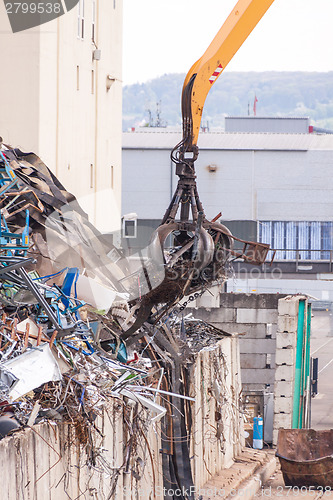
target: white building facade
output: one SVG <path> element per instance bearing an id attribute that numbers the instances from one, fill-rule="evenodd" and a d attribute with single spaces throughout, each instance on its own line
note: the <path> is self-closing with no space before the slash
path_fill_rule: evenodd
<path id="1" fill-rule="evenodd" d="M 122 0 L 81 0 L 74 8 L 59 18 L 38 27 L 12 34 L 4 5 L 0 4 L 0 42 L 2 67 L 6 69 L 2 73 L 0 88 L 2 99 L 0 118 L 0 133 L 5 144 L 36 153 L 55 174 L 68 190 L 76 196 L 84 209 L 89 213 L 90 219 L 102 232 L 112 232 L 120 226 L 121 185 L 121 114 L 122 86 L 121 82 L 122 60 Z"/>
<path id="2" fill-rule="evenodd" d="M 296 231 L 299 239 L 299 248 L 327 249 L 332 241 L 333 203 L 333 135 L 326 134 L 244 133 L 204 133 L 199 138 L 199 155 L 196 165 L 198 190 L 208 219 L 212 219 L 221 211 L 223 221 L 234 228 L 238 225 L 244 237 L 263 239 L 271 238 L 269 242 L 276 248 L 296 248 Z M 137 212 L 139 221 L 150 220 L 158 221 L 162 218 L 177 184 L 178 177 L 174 174 L 174 166 L 170 159 L 170 151 L 180 139 L 180 133 L 157 130 L 147 131 L 123 133 L 123 202 L 122 213 Z M 321 227 L 323 236 L 318 235 Z"/>

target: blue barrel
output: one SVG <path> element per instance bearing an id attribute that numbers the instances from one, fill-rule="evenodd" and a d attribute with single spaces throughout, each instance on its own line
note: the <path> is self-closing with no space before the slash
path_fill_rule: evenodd
<path id="1" fill-rule="evenodd" d="M 261 417 L 254 417 L 253 422 L 253 448 L 258 449 L 263 449 L 263 418 Z"/>

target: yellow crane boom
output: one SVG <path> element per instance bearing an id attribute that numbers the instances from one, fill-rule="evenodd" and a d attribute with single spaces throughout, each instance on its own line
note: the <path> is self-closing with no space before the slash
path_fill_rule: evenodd
<path id="1" fill-rule="evenodd" d="M 121 336 L 124 340 L 129 338 L 151 314 L 152 307 L 163 303 L 162 311 L 166 311 L 182 297 L 196 290 L 202 289 L 225 276 L 225 268 L 230 258 L 240 257 L 252 263 L 261 264 L 265 261 L 270 245 L 241 240 L 232 235 L 226 227 L 217 221 L 219 214 L 211 221 L 207 220 L 198 194 L 194 164 L 198 154 L 197 143 L 204 103 L 209 90 L 274 0 L 239 0 L 229 16 L 203 55 L 191 68 L 184 81 L 182 96 L 183 138 L 171 152 L 171 158 L 176 165 L 176 173 L 179 177 L 177 187 L 160 225 L 152 235 L 148 254 L 152 262 L 159 262 L 162 254 L 165 274 L 163 281 L 154 289 L 147 275 L 146 269 L 144 275 L 150 290 L 142 299 L 135 323 Z M 244 244 L 242 251 L 233 251 L 234 239 Z M 166 241 L 173 239 L 172 249 L 166 249 Z M 175 219 L 180 208 L 180 220 Z"/>
<path id="2" fill-rule="evenodd" d="M 204 103 L 208 93 L 217 79 L 238 50 L 271 5 L 274 0 L 239 0 L 207 49 L 200 59 L 195 62 L 188 72 L 183 85 L 182 101 L 183 133 L 186 145 L 186 151 L 191 151 L 191 146 L 197 144 Z"/>

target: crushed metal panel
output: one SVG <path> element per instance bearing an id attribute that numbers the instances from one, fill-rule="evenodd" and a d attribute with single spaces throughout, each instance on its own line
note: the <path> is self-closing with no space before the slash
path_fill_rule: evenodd
<path id="1" fill-rule="evenodd" d="M 44 344 L 44 345 L 27 351 L 21 355 L 8 361 L 0 366 L 0 375 L 3 369 L 18 379 L 10 388 L 8 396 L 12 402 L 34 389 L 47 382 L 61 380 L 62 376 L 57 362 L 52 354 L 48 344 Z"/>

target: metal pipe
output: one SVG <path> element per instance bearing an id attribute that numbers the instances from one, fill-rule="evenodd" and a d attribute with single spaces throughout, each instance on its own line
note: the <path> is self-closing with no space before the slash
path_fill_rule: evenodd
<path id="1" fill-rule="evenodd" d="M 303 427 L 310 428 L 310 414 L 309 410 L 311 397 L 310 390 L 310 344 L 311 322 L 311 304 L 308 304 L 307 309 L 307 315 L 306 328 L 304 354 L 304 376 L 303 381 L 304 395 L 304 409 L 301 421 L 303 422 Z"/>
<path id="2" fill-rule="evenodd" d="M 171 158 L 170 159 L 170 199 L 171 203 L 173 199 L 173 166 L 174 164 Z"/>
<path id="3" fill-rule="evenodd" d="M 180 220 L 186 222 L 189 220 L 190 198 L 189 192 L 187 191 L 183 194 L 185 195 L 184 198 L 185 198 L 181 203 Z"/>
<path id="4" fill-rule="evenodd" d="M 24 265 L 31 263 L 36 263 L 36 260 L 32 258 L 28 258 L 23 261 L 24 262 L 20 261 L 6 266 L 0 266 L 0 275 L 7 273 L 20 268 Z"/>
<path id="5" fill-rule="evenodd" d="M 18 268 L 18 272 L 25 284 L 32 293 L 37 300 L 42 306 L 48 317 L 52 323 L 55 328 L 60 332 L 61 332 L 62 336 L 64 335 L 63 331 L 67 329 L 68 331 L 68 327 L 66 328 L 59 324 L 58 320 L 54 311 L 48 303 L 45 298 L 40 292 L 38 288 L 32 280 L 24 268 L 23 267 L 19 269 Z"/>
<path id="6" fill-rule="evenodd" d="M 317 395 L 318 393 L 318 358 L 312 358 L 312 393 L 311 391 L 312 396 Z"/>
<path id="7" fill-rule="evenodd" d="M 194 189 L 194 188 L 192 185 L 190 192 L 191 201 L 191 205 L 193 221 L 195 222 L 197 219 L 198 215 L 198 211 L 196 199 Z"/>
<path id="8" fill-rule="evenodd" d="M 193 247 L 192 251 L 192 255 L 191 260 L 194 261 L 195 261 L 197 256 L 198 250 L 199 237 L 202 223 L 203 219 L 203 213 L 201 210 L 198 214 L 197 224 L 196 225 L 194 239 Z"/>
<path id="9" fill-rule="evenodd" d="M 310 328 L 309 317 L 310 313 L 310 323 L 311 321 L 311 307 L 309 304 L 306 309 L 304 309 L 303 339 L 302 354 L 301 384 L 300 385 L 300 404 L 299 427 L 303 429 L 305 425 L 304 414 L 306 402 L 306 395 L 307 373 L 307 359 L 309 355 L 310 348 L 309 343 Z"/>
<path id="10" fill-rule="evenodd" d="M 304 331 L 304 322 L 305 304 L 305 300 L 300 300 L 299 303 L 298 317 L 297 334 L 296 357 L 295 370 L 294 393 L 293 404 L 292 427 L 294 429 L 300 428 L 300 424 L 299 420 L 300 416 L 300 406 L 301 388 L 302 366 Z"/>

